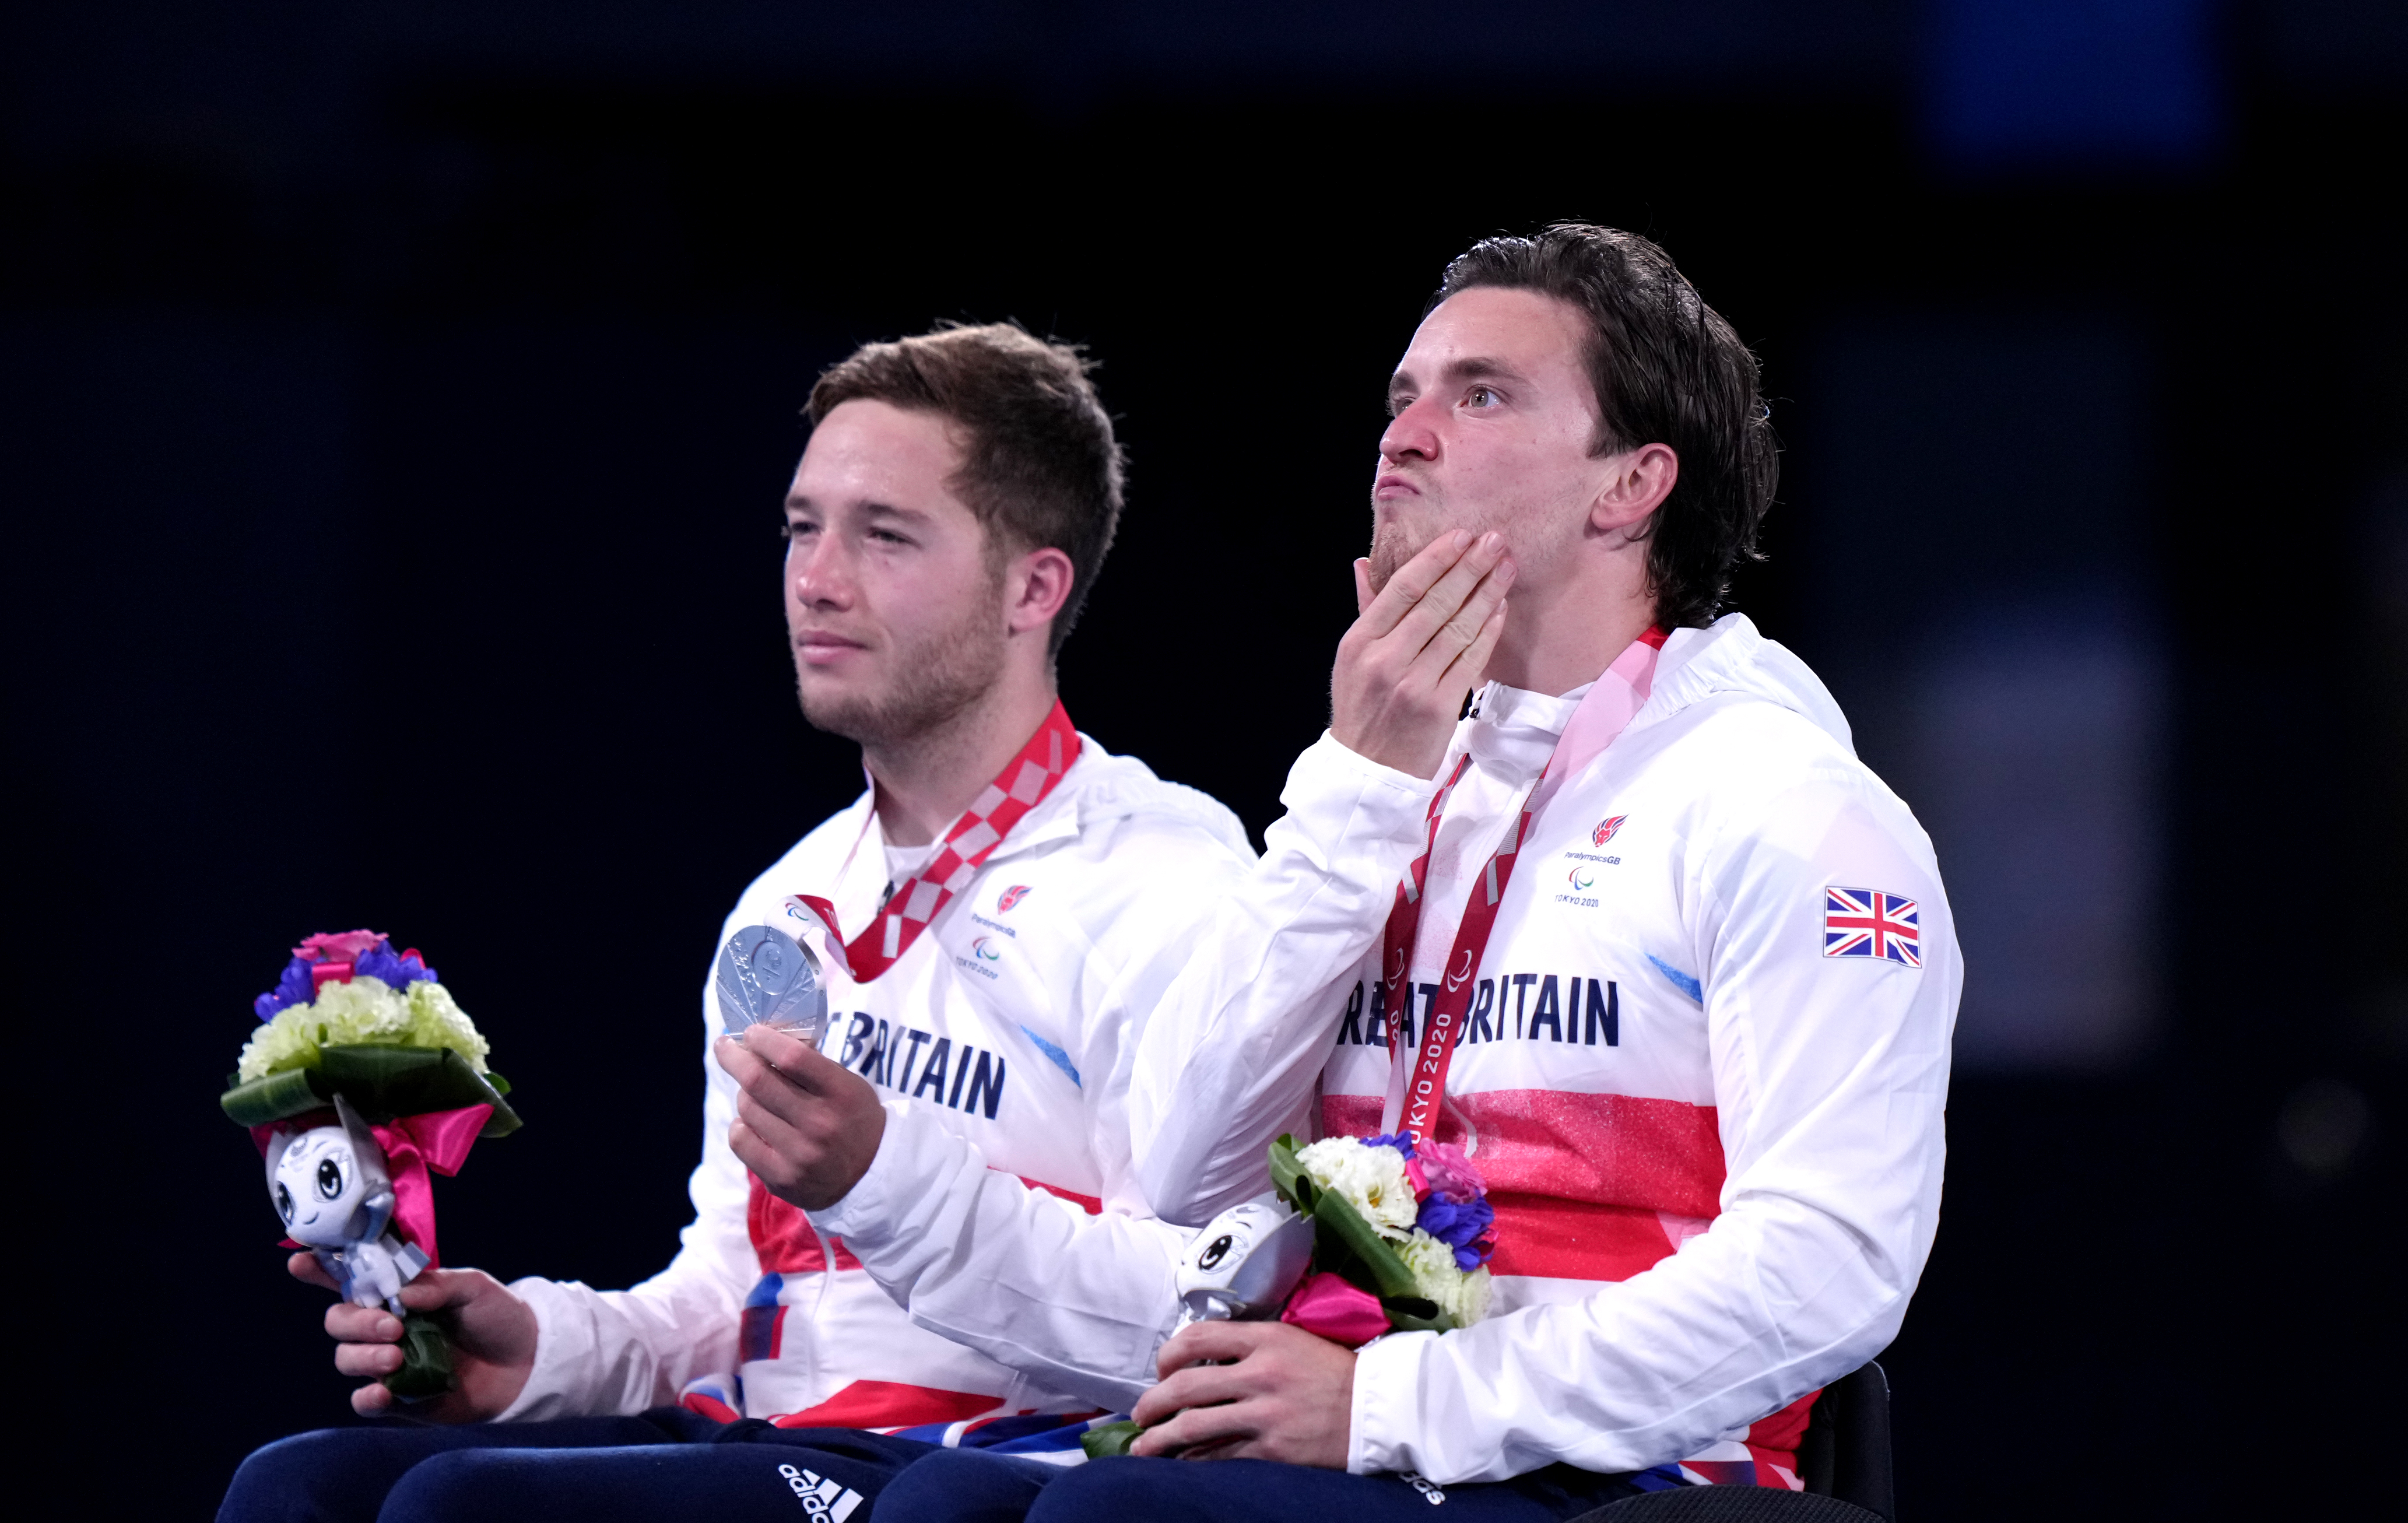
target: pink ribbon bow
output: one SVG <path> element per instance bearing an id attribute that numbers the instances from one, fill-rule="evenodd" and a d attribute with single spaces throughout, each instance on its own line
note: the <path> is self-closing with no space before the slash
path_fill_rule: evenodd
<path id="1" fill-rule="evenodd" d="M 1354 1348 L 1389 1330 L 1392 1323 L 1375 1297 L 1336 1274 L 1324 1272 L 1309 1277 L 1290 1299 L 1280 1319 L 1346 1347 Z"/>

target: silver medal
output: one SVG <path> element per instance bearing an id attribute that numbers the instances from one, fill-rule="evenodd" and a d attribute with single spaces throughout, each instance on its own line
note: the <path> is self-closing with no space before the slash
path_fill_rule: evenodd
<path id="1" fill-rule="evenodd" d="M 725 1030 L 738 1038 L 751 1025 L 768 1025 L 815 1046 L 825 1027 L 827 998 L 816 958 L 807 947 L 778 927 L 763 925 L 740 929 L 725 943 L 717 960 L 713 983 Z"/>

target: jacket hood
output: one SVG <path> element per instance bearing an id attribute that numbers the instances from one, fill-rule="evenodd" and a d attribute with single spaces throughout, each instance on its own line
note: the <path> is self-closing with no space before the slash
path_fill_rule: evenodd
<path id="1" fill-rule="evenodd" d="M 1684 627 L 1672 632 L 1661 649 L 1650 697 L 1631 724 L 1633 729 L 1651 725 L 1718 694 L 1739 693 L 1768 701 L 1797 713 L 1830 735 L 1854 755 L 1851 728 L 1835 699 L 1818 677 L 1792 651 L 1761 636 L 1748 616 L 1734 611 L 1704 628 Z"/>

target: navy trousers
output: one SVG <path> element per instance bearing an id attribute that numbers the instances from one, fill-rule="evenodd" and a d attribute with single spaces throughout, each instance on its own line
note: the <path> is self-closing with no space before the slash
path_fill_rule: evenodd
<path id="1" fill-rule="evenodd" d="M 753 1419 L 722 1426 L 679 1409 L 664 1407 L 638 1417 L 597 1417 L 520 1424 L 429 1427 L 388 1423 L 305 1433 L 264 1447 L 243 1461 L 218 1515 L 219 1523 L 542 1523 L 554 1518 L 587 1523 L 643 1523 L 707 1516 L 714 1523 L 868 1523 L 876 1497 L 913 1460 L 942 1451 L 933 1444 L 846 1429 L 782 1430 Z"/>
<path id="2" fill-rule="evenodd" d="M 882 1523 L 1557 1523 L 1645 1489 L 1627 1476 L 1600 1474 L 1556 1465 L 1503 1482 L 1439 1487 L 1412 1475 L 1355 1476 L 1334 1471 L 1248 1459 L 1194 1461 L 1124 1457 L 1067 1468 L 969 1450 L 940 1450 L 919 1459 L 889 1485 L 880 1499 Z"/>

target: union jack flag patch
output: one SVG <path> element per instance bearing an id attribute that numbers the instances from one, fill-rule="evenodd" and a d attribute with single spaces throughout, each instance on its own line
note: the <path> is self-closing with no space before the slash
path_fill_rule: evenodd
<path id="1" fill-rule="evenodd" d="M 1825 956 L 1882 958 L 1912 968 L 1920 968 L 1919 909 L 1915 900 L 1875 890 L 1827 886 L 1824 921 Z"/>

